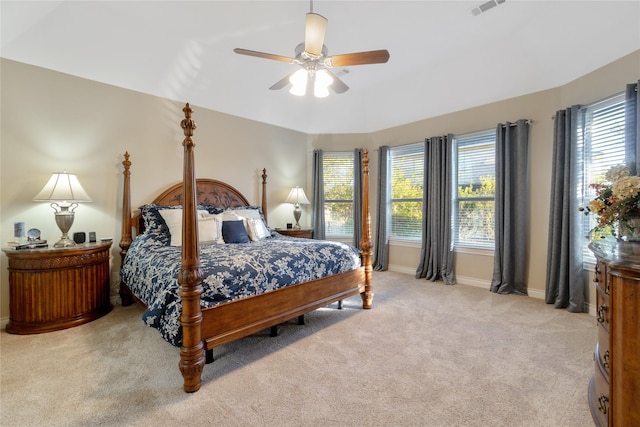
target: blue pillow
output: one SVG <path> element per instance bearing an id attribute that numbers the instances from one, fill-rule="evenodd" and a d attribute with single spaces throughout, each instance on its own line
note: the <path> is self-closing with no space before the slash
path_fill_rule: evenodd
<path id="1" fill-rule="evenodd" d="M 222 228 L 222 233 L 225 243 L 249 243 L 250 241 L 248 235 L 244 226 L 244 221 L 240 220 L 234 221 L 223 221 Z"/>

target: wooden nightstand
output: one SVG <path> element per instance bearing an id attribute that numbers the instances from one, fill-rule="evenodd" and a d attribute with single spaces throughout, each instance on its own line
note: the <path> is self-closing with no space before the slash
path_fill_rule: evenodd
<path id="1" fill-rule="evenodd" d="M 278 229 L 277 227 L 276 231 L 281 234 L 286 236 L 311 239 L 313 238 L 313 229 Z"/>
<path id="2" fill-rule="evenodd" d="M 7 332 L 17 334 L 34 334 L 64 329 L 80 325 L 95 320 L 111 311 L 110 294 L 109 263 L 111 242 L 82 244 L 69 248 L 49 248 L 25 250 L 3 249 L 8 258 L 10 306 L 10 319 L 6 328 Z"/>

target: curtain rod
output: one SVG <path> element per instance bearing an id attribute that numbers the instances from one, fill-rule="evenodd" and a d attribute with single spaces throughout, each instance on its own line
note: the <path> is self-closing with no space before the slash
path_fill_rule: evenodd
<path id="1" fill-rule="evenodd" d="M 521 119 L 527 124 L 534 124 L 534 121 L 531 119 Z M 515 122 L 510 122 L 509 125 L 511 126 L 515 126 L 517 125 L 517 121 Z M 502 127 L 506 127 L 506 125 L 505 124 L 501 124 Z M 519 119 L 518 121 L 520 121 Z"/>

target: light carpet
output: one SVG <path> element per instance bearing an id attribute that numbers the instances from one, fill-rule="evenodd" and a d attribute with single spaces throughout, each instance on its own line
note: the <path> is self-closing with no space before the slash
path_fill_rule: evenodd
<path id="1" fill-rule="evenodd" d="M 94 322 L 66 330 L 24 337 L 1 332 L 0 426 L 191 426 L 200 425 L 257 426 L 593 426 L 587 403 L 587 387 L 593 368 L 593 349 L 596 338 L 595 318 L 587 314 L 572 314 L 528 297 L 493 294 L 486 290 L 461 285 L 447 286 L 392 272 L 374 272 L 374 309 L 362 310 L 359 296 L 346 299 L 343 310 L 337 310 L 335 304 L 308 314 L 303 327 L 292 321 L 280 327 L 280 335 L 271 339 L 266 331 L 214 350 L 216 361 L 204 367 L 202 390 L 193 394 L 184 394 L 178 364 L 180 350 L 166 343 L 155 330 L 145 326 L 140 318 L 143 310 L 139 306 L 115 307 L 113 312 Z"/>

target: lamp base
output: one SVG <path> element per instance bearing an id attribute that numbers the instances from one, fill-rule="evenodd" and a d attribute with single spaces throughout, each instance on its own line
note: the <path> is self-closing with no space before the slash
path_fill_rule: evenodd
<path id="1" fill-rule="evenodd" d="M 72 247 L 77 245 L 74 241 L 67 236 L 62 236 L 62 238 L 52 246 L 55 248 L 61 248 Z"/>
<path id="2" fill-rule="evenodd" d="M 293 229 L 301 229 L 301 227 L 299 224 L 299 220 L 301 216 L 301 211 L 300 207 L 298 203 L 295 204 L 294 213 L 294 218 L 296 222 L 294 226 L 293 225 Z"/>
<path id="3" fill-rule="evenodd" d="M 77 206 L 76 203 L 69 205 L 59 205 L 55 202 L 50 205 L 54 208 L 55 214 L 55 221 L 63 235 L 60 240 L 54 244 L 54 248 L 63 248 L 76 246 L 76 243 L 68 237 L 68 232 L 74 221 L 74 210 Z M 57 211 L 56 207 L 60 207 L 60 211 Z M 72 207 L 72 211 L 68 209 Z"/>

